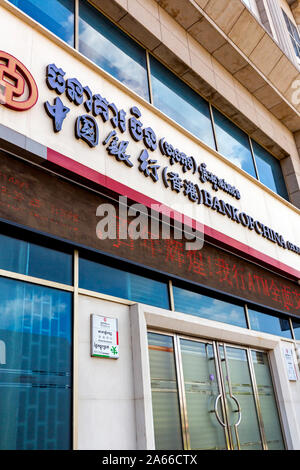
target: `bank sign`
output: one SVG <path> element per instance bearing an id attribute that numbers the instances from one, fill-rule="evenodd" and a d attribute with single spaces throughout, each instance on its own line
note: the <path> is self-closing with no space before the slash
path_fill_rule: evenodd
<path id="1" fill-rule="evenodd" d="M 231 221 L 282 248 L 300 255 L 300 248 L 295 244 L 295 240 L 287 240 L 277 231 L 252 214 L 242 211 L 235 207 L 234 200 L 240 200 L 244 196 L 241 190 L 213 171 L 206 162 L 197 162 L 194 156 L 189 154 L 188 149 L 180 148 L 165 135 L 158 135 L 148 122 L 144 122 L 141 111 L 136 104 L 125 110 L 107 96 L 102 96 L 99 92 L 82 83 L 75 77 L 68 77 L 60 64 L 50 63 L 45 70 L 45 81 L 50 92 L 49 99 L 43 103 L 44 111 L 52 122 L 53 132 L 57 134 L 63 133 L 64 123 L 69 118 L 71 106 L 79 109 L 73 123 L 74 138 L 81 141 L 95 153 L 100 146 L 104 149 L 108 156 L 116 160 L 120 165 L 120 171 L 128 171 L 136 167 L 140 174 L 140 178 L 148 178 L 156 185 L 161 184 L 164 191 L 171 191 L 176 196 L 181 193 L 190 204 L 206 206 L 210 210 L 220 214 Z M 37 86 L 31 74 L 22 63 L 5 52 L 0 52 L 0 89 L 2 93 L 2 104 L 16 111 L 24 111 L 34 106 L 38 97 Z M 124 137 L 125 131 L 135 143 L 142 143 L 143 148 L 135 152 L 133 147 L 129 148 L 131 142 Z M 101 128 L 101 123 L 110 125 L 110 130 L 104 134 Z M 28 90 L 27 97 L 24 101 L 18 99 L 24 92 L 25 84 Z M 201 187 L 206 183 L 210 184 L 212 193 Z M 232 198 L 230 203 L 224 201 L 222 195 Z M 159 152 L 163 159 L 159 162 L 155 152 Z M 141 179 L 141 189 L 143 184 Z"/>
<path id="2" fill-rule="evenodd" d="M 101 94 L 92 92 L 89 86 L 83 86 L 76 77 L 67 78 L 63 69 L 53 63 L 48 65 L 46 69 L 46 82 L 49 89 L 57 94 L 66 98 L 68 103 L 71 103 L 86 112 L 78 115 L 74 124 L 74 134 L 76 139 L 80 139 L 92 148 L 102 145 L 110 156 L 130 169 L 136 164 L 141 175 L 146 178 L 151 178 L 154 183 L 162 182 L 163 186 L 177 194 L 181 192 L 192 204 L 202 204 L 235 222 L 285 249 L 291 250 L 300 255 L 300 248 L 293 243 L 284 239 L 282 235 L 247 213 L 239 211 L 233 204 L 227 203 L 204 189 L 200 189 L 201 183 L 209 182 L 214 192 L 219 191 L 239 200 L 241 196 L 241 191 L 223 179 L 222 176 L 213 174 L 204 162 L 198 164 L 193 156 L 188 154 L 185 149 L 178 149 L 174 142 L 169 142 L 166 136 L 158 137 L 155 130 L 142 120 L 142 114 L 138 106 L 131 106 L 129 113 Z M 62 129 L 70 109 L 58 95 L 52 102 L 46 101 L 44 104 L 45 110 L 52 121 L 54 132 L 59 133 Z M 129 141 L 122 139 L 122 135 L 128 128 L 131 138 L 136 142 L 143 141 L 144 149 L 137 155 L 133 155 L 128 151 Z M 104 123 L 110 122 L 112 129 L 104 138 L 100 138 L 99 121 Z M 157 148 L 166 159 L 167 165 L 162 167 L 152 155 Z M 197 173 L 199 177 L 199 184 L 195 183 L 188 178 L 190 173 Z M 182 178 L 176 170 L 176 166 L 180 166 L 187 178 Z"/>

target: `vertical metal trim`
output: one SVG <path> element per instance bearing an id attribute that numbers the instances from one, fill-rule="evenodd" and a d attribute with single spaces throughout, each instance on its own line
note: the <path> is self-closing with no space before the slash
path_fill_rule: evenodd
<path id="1" fill-rule="evenodd" d="M 74 0 L 74 48 L 77 50 L 79 50 L 79 0 Z"/>
<path id="2" fill-rule="evenodd" d="M 148 50 L 146 48 L 145 52 L 146 54 L 146 58 L 147 76 L 148 80 L 149 96 L 150 102 L 153 106 L 154 104 L 152 88 L 151 74 L 150 59 Z"/>
<path id="3" fill-rule="evenodd" d="M 234 396 L 232 391 L 232 387 L 230 374 L 230 370 L 227 358 L 226 346 L 227 345 L 223 344 L 224 352 L 225 365 L 226 369 L 227 377 L 229 392 L 230 397 L 233 399 Z M 234 424 L 233 427 L 234 427 L 237 445 L 238 450 L 241 450 L 240 443 L 239 435 L 237 427 L 237 424 Z M 235 401 L 238 403 L 238 406 L 240 410 L 240 406 L 238 401 L 235 397 L 234 400 Z M 231 425 L 229 425 L 230 426 L 231 428 Z"/>
<path id="4" fill-rule="evenodd" d="M 79 329 L 78 320 L 78 294 L 79 272 L 79 257 L 78 250 L 74 250 L 73 273 L 74 278 L 73 280 L 74 284 L 73 303 L 73 448 L 74 450 L 78 449 L 78 333 Z"/>
<path id="5" fill-rule="evenodd" d="M 291 317 L 287 318 L 289 319 L 290 328 L 292 336 L 292 338 L 295 342 L 296 341 L 295 334 L 294 335 L 294 330 Z"/>
<path id="6" fill-rule="evenodd" d="M 248 363 L 254 396 L 256 409 L 257 413 L 259 428 L 262 442 L 263 450 L 268 450 L 267 440 L 266 438 L 264 425 L 262 415 L 259 396 L 257 384 L 256 380 L 254 367 L 252 359 L 252 355 L 251 351 L 248 347 L 246 351 L 247 353 Z"/>
<path id="7" fill-rule="evenodd" d="M 255 157 L 253 148 L 252 141 L 249 135 L 248 134 L 248 139 L 250 148 L 251 156 L 252 154 L 252 159 L 254 166 L 255 171 L 257 180 L 260 181 L 258 170 Z"/>
<path id="8" fill-rule="evenodd" d="M 176 368 L 177 380 L 178 391 L 180 412 L 181 424 L 181 429 L 183 445 L 184 450 L 190 450 L 190 436 L 188 424 L 187 411 L 185 392 L 184 382 L 184 378 L 182 362 L 180 343 L 180 338 L 175 334 L 173 337 L 175 356 L 175 364 Z"/>
<path id="9" fill-rule="evenodd" d="M 226 425 L 225 434 L 226 446 L 227 444 L 227 450 L 233 450 L 234 448 L 232 439 L 231 432 L 228 420 L 228 416 L 226 402 L 226 390 L 224 381 L 220 355 L 219 352 L 219 343 L 213 342 L 213 347 L 215 359 L 215 363 L 218 383 L 219 389 L 222 394 L 221 402 L 222 406 L 223 417 L 225 421 Z"/>
<path id="10" fill-rule="evenodd" d="M 211 103 L 210 101 L 208 102 L 209 106 L 209 110 L 210 114 L 211 122 L 213 132 L 214 140 L 217 153 L 218 151 L 219 153 L 217 138 L 215 125 L 213 112 Z"/>
<path id="11" fill-rule="evenodd" d="M 169 297 L 170 307 L 171 311 L 175 311 L 175 305 L 174 298 L 173 287 L 172 280 L 169 280 L 168 283 L 168 287 Z"/>
<path id="12" fill-rule="evenodd" d="M 251 330 L 251 326 L 249 314 L 248 310 L 248 306 L 245 302 L 244 307 L 245 314 L 247 327 L 250 331 Z"/>

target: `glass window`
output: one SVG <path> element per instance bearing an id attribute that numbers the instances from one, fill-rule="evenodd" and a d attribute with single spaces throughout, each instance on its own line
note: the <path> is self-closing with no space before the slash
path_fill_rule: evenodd
<path id="1" fill-rule="evenodd" d="M 284 445 L 280 422 L 279 418 L 270 369 L 269 367 L 267 354 L 259 351 L 251 351 L 257 387 L 260 406 L 260 411 L 262 416 L 264 428 L 264 432 L 267 440 L 268 450 L 284 450 Z"/>
<path id="2" fill-rule="evenodd" d="M 215 125 L 216 137 L 219 152 L 240 168 L 244 170 L 251 175 L 256 178 L 256 174 L 253 160 L 250 148 L 249 139 L 247 135 L 225 116 L 214 108 L 213 109 L 214 121 Z"/>
<path id="3" fill-rule="evenodd" d="M 147 100 L 149 100 L 149 93 L 145 50 L 124 33 L 98 11 L 93 7 L 80 0 L 79 17 L 79 51 L 106 71 Z"/>
<path id="4" fill-rule="evenodd" d="M 215 148 L 212 126 L 208 104 L 205 100 L 154 58 L 150 57 L 151 78 L 152 90 L 154 105 L 171 118 L 211 147 Z"/>
<path id="5" fill-rule="evenodd" d="M 162 282 L 151 279 L 92 261 L 81 258 L 79 260 L 79 287 L 86 289 L 142 303 L 169 309 L 169 305 L 168 288 L 167 284 Z"/>
<path id="6" fill-rule="evenodd" d="M 0 449 L 13 450 L 26 450 L 71 449 L 72 375 L 72 348 L 71 331 L 72 294 L 66 292 L 5 278 L 0 278 L 0 294 L 1 298 L 0 311 L 0 386 L 1 390 L 0 413 L 1 430 L 0 435 Z"/>
<path id="7" fill-rule="evenodd" d="M 292 323 L 294 335 L 296 340 L 300 340 L 300 321 L 299 321 L 292 319 Z"/>
<path id="8" fill-rule="evenodd" d="M 280 162 L 267 151 L 256 142 L 252 141 L 253 150 L 255 158 L 259 176 L 260 181 L 272 190 L 284 198 L 288 200 L 288 196 L 286 188 L 281 169 Z"/>
<path id="9" fill-rule="evenodd" d="M 181 312 L 212 320 L 235 325 L 246 328 L 247 326 L 245 316 L 244 307 L 239 306 L 194 292 L 174 286 L 173 287 L 173 291 L 175 306 L 175 310 Z"/>
<path id="10" fill-rule="evenodd" d="M 0 268 L 5 270 L 40 278 L 65 284 L 72 285 L 72 254 L 59 251 L 32 243 L 10 237 L 6 235 L 0 234 Z"/>
<path id="11" fill-rule="evenodd" d="M 272 334 L 288 338 L 292 338 L 291 330 L 290 329 L 289 320 L 287 319 L 253 310 L 249 308 L 248 311 L 251 329 L 254 330 Z"/>
<path id="12" fill-rule="evenodd" d="M 155 439 L 155 446 L 156 450 L 179 450 L 183 448 L 182 444 L 181 425 L 179 408 L 178 391 L 174 354 L 173 337 L 152 333 L 148 333 L 148 341 L 151 379 L 152 401 Z"/>
<path id="13" fill-rule="evenodd" d="M 300 38 L 298 30 L 296 26 L 290 19 L 284 11 L 285 10 L 282 10 L 283 14 L 286 24 L 289 35 L 296 55 L 300 60 Z"/>
<path id="14" fill-rule="evenodd" d="M 11 0 L 9 1 L 22 10 L 28 15 L 55 34 L 74 48 L 74 0 L 49 0 L 45 1 L 37 0 Z"/>

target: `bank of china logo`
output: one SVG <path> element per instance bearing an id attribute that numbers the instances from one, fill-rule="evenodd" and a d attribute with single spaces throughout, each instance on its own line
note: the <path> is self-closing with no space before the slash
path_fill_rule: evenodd
<path id="1" fill-rule="evenodd" d="M 11 55 L 3 51 L 0 51 L 0 104 L 4 105 L 4 106 L 16 111 L 25 111 L 31 108 L 36 104 L 38 97 L 38 89 L 35 81 L 28 69 L 17 59 Z"/>

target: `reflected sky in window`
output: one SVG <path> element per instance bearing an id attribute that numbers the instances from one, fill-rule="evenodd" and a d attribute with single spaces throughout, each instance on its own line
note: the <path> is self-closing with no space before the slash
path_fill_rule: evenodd
<path id="1" fill-rule="evenodd" d="M 219 152 L 240 168 L 256 178 L 256 175 L 248 138 L 247 134 L 240 129 L 232 122 L 213 107 L 213 111 L 215 126 L 217 143 Z"/>
<path id="2" fill-rule="evenodd" d="M 286 188 L 281 169 L 280 162 L 256 142 L 252 141 L 253 148 L 260 180 L 264 184 L 269 188 L 284 198 L 288 200 L 288 196 Z"/>
<path id="3" fill-rule="evenodd" d="M 146 277 L 131 273 L 109 266 L 108 266 L 86 259 L 79 257 L 79 286 L 84 289 L 90 290 L 131 300 L 168 309 L 169 307 L 169 300 L 167 283 L 151 279 Z"/>
<path id="4" fill-rule="evenodd" d="M 18 0 L 10 0 L 13 4 L 46 28 L 55 34 L 74 48 L 74 0 Z"/>
<path id="5" fill-rule="evenodd" d="M 240 306 L 209 297 L 195 292 L 190 291 L 174 286 L 173 291 L 174 294 L 175 310 L 181 312 L 212 320 L 230 324 L 246 328 L 247 326 L 245 316 L 244 308 Z"/>
<path id="6" fill-rule="evenodd" d="M 253 310 L 249 308 L 248 311 L 250 321 L 251 329 L 288 338 L 292 338 L 289 322 L 289 320 L 285 318 L 281 318 L 261 312 Z"/>
<path id="7" fill-rule="evenodd" d="M 26 241 L 10 237 L 0 233 L 0 268 L 9 271 L 16 272 L 38 278 L 46 279 L 57 282 L 70 285 L 72 284 L 72 260 L 73 258 L 71 252 L 67 253 Z"/>
<path id="8" fill-rule="evenodd" d="M 208 103 L 165 67 L 150 56 L 151 80 L 154 105 L 171 118 L 211 147 L 215 148 L 213 133 Z"/>
<path id="9" fill-rule="evenodd" d="M 149 95 L 147 73 L 145 50 L 141 47 L 125 34 L 93 7 L 81 1 L 79 12 L 79 51 L 106 71 L 145 99 L 149 101 Z"/>

